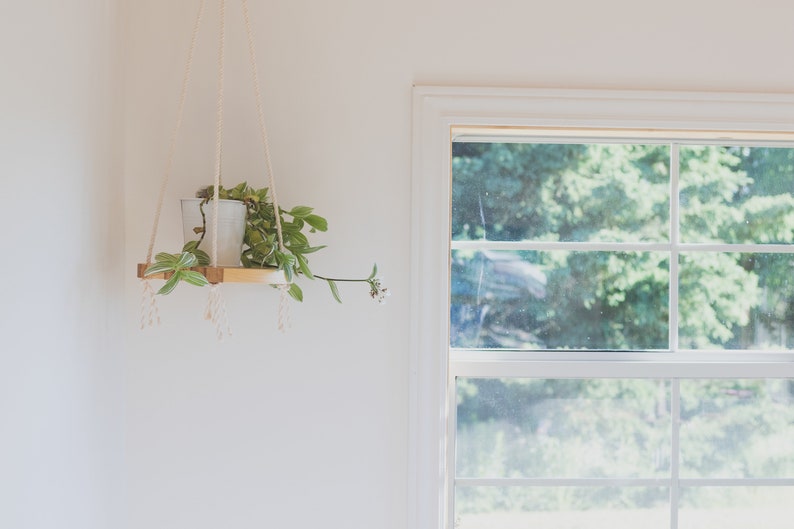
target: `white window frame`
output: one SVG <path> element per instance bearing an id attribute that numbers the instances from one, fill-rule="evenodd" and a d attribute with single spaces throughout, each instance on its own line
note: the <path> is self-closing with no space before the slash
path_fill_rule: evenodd
<path id="1" fill-rule="evenodd" d="M 409 369 L 409 457 L 408 526 L 414 529 L 449 529 L 449 456 L 446 449 L 451 422 L 449 410 L 453 375 L 449 358 L 449 283 L 452 131 L 473 127 L 509 127 L 569 131 L 573 136 L 592 129 L 614 131 L 615 137 L 632 137 L 631 131 L 641 130 L 667 137 L 670 131 L 686 131 L 688 137 L 725 140 L 746 139 L 794 142 L 794 94 L 771 94 L 521 89 L 465 88 L 415 86 L 413 92 L 413 129 L 411 263 L 411 329 Z M 647 372 L 648 362 L 653 362 L 656 377 L 680 377 L 682 363 L 657 356 L 640 359 L 629 354 L 587 364 L 562 356 L 528 354 L 508 359 L 492 353 L 486 357 L 474 352 L 457 356 L 454 375 L 517 376 L 542 372 L 544 377 L 630 377 Z M 742 354 L 720 353 L 719 363 L 697 354 L 687 356 L 687 377 L 714 377 L 715 369 L 721 377 L 749 378 L 770 376 L 794 378 L 794 352 L 754 356 L 751 363 Z"/>

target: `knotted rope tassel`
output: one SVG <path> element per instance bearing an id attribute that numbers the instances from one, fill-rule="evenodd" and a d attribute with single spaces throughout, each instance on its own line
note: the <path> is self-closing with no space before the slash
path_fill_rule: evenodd
<path id="1" fill-rule="evenodd" d="M 148 326 L 148 327 L 159 326 L 160 324 L 159 310 L 156 303 L 156 299 L 154 291 L 151 285 L 151 281 L 147 279 L 141 279 L 142 288 L 141 311 L 141 322 L 140 326 L 141 330 Z"/>
<path id="2" fill-rule="evenodd" d="M 279 308 L 278 325 L 279 332 L 285 333 L 287 329 L 291 327 L 291 319 L 289 299 L 289 285 L 279 285 L 280 295 Z"/>
<path id="3" fill-rule="evenodd" d="M 210 285 L 210 291 L 207 306 L 205 312 L 205 319 L 212 322 L 215 326 L 218 340 L 223 340 L 223 338 L 232 334 L 227 315 L 226 305 L 221 292 L 221 283 Z"/>

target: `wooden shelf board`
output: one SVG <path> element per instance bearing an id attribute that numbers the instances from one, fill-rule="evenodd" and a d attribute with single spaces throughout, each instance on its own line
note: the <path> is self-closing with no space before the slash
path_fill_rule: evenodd
<path id="1" fill-rule="evenodd" d="M 199 272 L 207 278 L 210 283 L 247 283 L 279 285 L 288 283 L 283 271 L 271 268 L 218 267 L 194 267 L 190 269 Z M 137 278 L 144 278 L 144 272 L 150 264 L 142 263 L 138 263 L 137 268 Z M 155 274 L 145 277 L 157 279 L 167 279 L 173 274 L 169 272 Z"/>

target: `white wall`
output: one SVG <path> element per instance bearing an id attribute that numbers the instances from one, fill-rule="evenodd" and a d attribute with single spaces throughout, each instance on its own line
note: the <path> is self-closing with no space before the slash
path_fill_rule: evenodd
<path id="1" fill-rule="evenodd" d="M 118 109 L 118 14 L 115 0 L 42 0 L 34 2 L 3 2 L 0 7 L 0 147 L 2 156 L 0 224 L 6 245 L 0 255 L 0 527 L 12 529 L 103 529 L 119 525 L 122 478 L 122 345 L 120 341 L 123 300 L 123 208 Z"/>
<path id="2" fill-rule="evenodd" d="M 402 2 L 294 0 L 251 1 L 279 195 L 284 205 L 309 204 L 329 218 L 331 230 L 315 240 L 330 247 L 311 258 L 315 270 L 340 275 L 365 273 L 376 260 L 395 293 L 384 307 L 375 307 L 356 286 L 343 289 L 345 304 L 337 307 L 321 284 L 305 284 L 307 302 L 293 306 L 293 329 L 285 335 L 276 331 L 277 295 L 268 288 L 223 287 L 235 335 L 221 344 L 214 341 L 214 329 L 200 318 L 207 293 L 180 285 L 180 293 L 159 300 L 163 326 L 142 332 L 136 329 L 140 287 L 134 277 L 134 263 L 143 259 L 172 127 L 184 58 L 198 0 L 137 0 L 129 3 L 125 125 L 127 240 L 127 452 L 129 528 L 310 527 L 403 529 L 407 523 L 409 269 L 411 85 L 418 84 L 786 92 L 794 91 L 794 72 L 785 59 L 794 42 L 789 26 L 794 7 L 767 0 L 753 3 L 711 0 L 652 3 L 623 0 L 539 2 L 520 0 L 407 0 Z M 172 251 L 180 244 L 176 200 L 212 178 L 215 48 L 206 30 L 199 44 L 193 86 L 156 249 Z M 225 178 L 228 184 L 245 179 L 263 186 L 253 103 L 249 94 L 243 32 L 237 2 L 229 1 Z"/>

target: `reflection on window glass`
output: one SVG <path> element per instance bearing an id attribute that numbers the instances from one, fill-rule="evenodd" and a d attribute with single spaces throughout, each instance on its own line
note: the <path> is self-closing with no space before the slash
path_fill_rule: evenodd
<path id="1" fill-rule="evenodd" d="M 794 153 L 794 149 L 759 147 L 681 146 L 680 151 L 680 193 L 681 241 L 686 242 L 750 243 L 794 243 Z"/>
<path id="2" fill-rule="evenodd" d="M 682 351 L 793 351 L 794 347 L 794 154 L 793 148 L 674 144 L 452 143 L 450 293 L 450 368 L 453 375 L 479 373 L 477 363 L 505 370 L 455 379 L 454 435 L 450 436 L 452 515 L 455 529 L 595 528 L 780 529 L 791 527 L 794 514 L 794 399 L 794 380 L 718 378 L 736 374 L 715 366 L 710 378 L 690 379 L 688 360 L 703 355 L 678 355 Z M 677 373 L 673 379 L 577 378 L 523 378 L 527 372 L 543 377 L 548 355 L 493 354 L 495 350 L 583 351 L 581 355 L 568 353 L 590 377 L 590 358 L 610 377 L 612 356 L 643 365 L 642 376 L 663 376 L 639 358 L 671 357 Z M 671 351 L 652 355 L 594 355 L 592 351 Z M 508 376 L 515 364 L 533 369 Z M 458 349 L 488 349 L 484 355 Z M 730 357 L 759 358 L 754 353 Z"/>
<path id="3" fill-rule="evenodd" d="M 452 224 L 452 240 L 496 240 L 509 241 L 532 240 L 559 241 L 668 241 L 669 197 L 669 147 L 664 145 L 611 145 L 476 143 L 453 143 Z"/>
<path id="4" fill-rule="evenodd" d="M 452 240 L 468 250 L 456 249 L 452 253 L 451 346 L 462 348 L 543 350 L 578 349 L 603 350 L 664 350 L 669 348 L 669 319 L 677 310 L 677 349 L 794 350 L 794 255 L 781 252 L 781 244 L 794 244 L 794 148 L 699 145 L 679 145 L 679 179 L 670 179 L 672 145 L 612 144 L 487 143 L 454 142 L 452 164 Z M 522 242 L 523 250 L 542 243 L 536 252 L 474 250 L 478 241 Z M 708 251 L 691 243 L 770 245 L 770 251 Z M 674 228 L 688 248 L 656 247 L 654 252 L 625 251 L 645 243 L 667 243 Z M 679 200 L 678 226 L 672 226 L 669 216 L 671 183 Z M 672 251 L 680 252 L 680 275 L 674 283 L 668 275 Z M 573 251 L 553 251 L 555 243 L 574 245 Z M 670 291 L 676 286 L 677 307 L 669 307 Z M 624 243 L 609 254 L 604 244 Z"/>
<path id="5" fill-rule="evenodd" d="M 794 272 L 794 254 L 691 252 L 681 255 L 679 290 L 680 323 L 679 327 L 680 347 L 686 349 L 750 349 L 769 350 L 794 348 L 794 281 L 789 280 Z"/>
<path id="6" fill-rule="evenodd" d="M 621 379 L 616 380 L 476 379 L 458 378 L 457 385 L 456 475 L 460 477 L 501 478 L 530 477 L 656 477 L 669 475 L 671 445 L 670 440 L 669 381 Z"/>
<path id="7" fill-rule="evenodd" d="M 678 529 L 746 529 L 754 527 L 769 529 L 791 529 L 794 518 L 794 487 L 715 487 L 684 488 L 681 494 L 681 505 L 678 515 L 679 520 Z"/>
<path id="8" fill-rule="evenodd" d="M 679 488 L 680 528 L 701 528 L 789 527 L 764 522 L 774 516 L 794 513 L 794 485 L 746 484 L 739 480 L 794 479 L 794 379 L 556 379 L 456 377 L 456 381 L 455 484 L 455 517 L 460 527 L 601 527 L 605 520 L 613 520 L 607 526 L 633 529 L 639 519 L 661 527 L 671 527 L 670 487 Z M 674 385 L 678 385 L 678 408 L 672 411 Z M 709 480 L 737 480 L 730 486 Z M 753 511 L 757 513 L 757 523 L 750 522 Z M 589 479 L 588 487 L 575 481 Z M 673 423 L 673 411 L 681 418 Z M 510 487 L 499 480 L 512 480 Z"/>
<path id="9" fill-rule="evenodd" d="M 454 348 L 569 349 L 625 350 L 630 349 L 663 349 L 668 347 L 668 254 L 663 252 L 479 251 L 454 250 L 452 256 L 451 285 L 451 339 Z"/>
<path id="10" fill-rule="evenodd" d="M 682 477 L 705 478 L 794 478 L 794 380 L 682 380 L 680 384 L 681 392 L 681 423 L 680 444 Z"/>
<path id="11" fill-rule="evenodd" d="M 564 488 L 544 487 L 485 487 L 472 489 L 463 487 L 456 492 L 455 499 L 456 508 L 455 529 L 599 529 L 604 528 L 627 529 L 669 529 L 670 510 L 668 506 L 670 491 L 664 488 L 634 487 L 607 487 L 591 488 L 569 487 Z"/>

